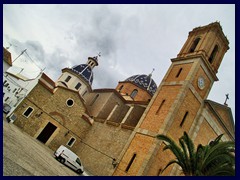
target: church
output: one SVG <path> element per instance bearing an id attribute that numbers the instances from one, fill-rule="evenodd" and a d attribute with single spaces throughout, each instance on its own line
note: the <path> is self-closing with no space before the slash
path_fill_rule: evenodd
<path id="1" fill-rule="evenodd" d="M 13 124 L 54 151 L 61 145 L 65 145 L 80 157 L 84 167 L 92 174 L 98 176 L 170 176 L 182 175 L 178 166 L 174 165 L 169 166 L 162 174 L 161 170 L 175 157 L 168 151 L 163 151 L 164 143 L 155 137 L 159 134 L 165 134 L 177 141 L 182 135 L 185 130 L 196 145 L 208 143 L 219 135 L 224 133 L 223 140 L 235 141 L 235 128 L 231 108 L 225 105 L 206 99 L 214 82 L 218 80 L 217 75 L 218 69 L 225 54 L 229 48 L 227 39 L 219 22 L 215 22 L 207 25 L 195 28 L 190 32 L 186 41 L 176 58 L 171 59 L 172 62 L 159 87 L 152 78 L 152 74 L 137 74 L 118 82 L 116 89 L 92 89 L 92 84 L 94 80 L 93 69 L 99 65 L 98 56 L 88 58 L 86 63 L 62 69 L 62 73 L 56 82 L 43 73 L 37 84 L 14 111 L 15 119 Z"/>

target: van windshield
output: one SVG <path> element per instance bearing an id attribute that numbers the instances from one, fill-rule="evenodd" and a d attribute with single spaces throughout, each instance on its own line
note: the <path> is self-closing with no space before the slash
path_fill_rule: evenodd
<path id="1" fill-rule="evenodd" d="M 76 161 L 81 167 L 81 162 L 79 158 L 78 159 L 77 157 Z"/>

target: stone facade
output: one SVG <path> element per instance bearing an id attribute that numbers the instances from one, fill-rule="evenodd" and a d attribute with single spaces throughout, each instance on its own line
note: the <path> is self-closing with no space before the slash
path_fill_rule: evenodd
<path id="1" fill-rule="evenodd" d="M 111 175 L 114 170 L 112 163 L 114 157 L 119 162 L 119 156 L 127 141 L 142 115 L 148 103 L 144 101 L 127 101 L 114 89 L 103 89 L 95 90 L 85 95 L 85 99 L 82 98 L 78 91 L 61 85 L 59 86 L 54 83 L 46 74 L 43 74 L 37 85 L 24 100 L 14 113 L 19 118 L 13 123 L 30 135 L 39 140 L 54 151 L 61 145 L 65 145 L 77 154 L 81 159 L 85 167 L 91 174 L 98 175 Z M 28 117 L 23 115 L 29 107 L 33 110 Z M 52 132 L 47 134 L 46 130 L 51 131 L 50 126 L 56 129 Z M 70 140 L 74 138 L 74 143 L 69 145 Z M 72 100 L 73 105 L 68 104 L 68 100 Z M 44 140 L 42 137 L 43 135 L 47 136 Z"/>
<path id="2" fill-rule="evenodd" d="M 14 113 L 17 115 L 17 120 L 13 123 L 26 132 L 30 135 L 38 139 L 43 131 L 46 127 L 48 123 L 52 124 L 56 128 L 52 134 L 45 133 L 46 136 L 50 136 L 43 142 L 52 149 L 55 150 L 62 144 L 67 144 L 70 139 L 73 138 L 75 139 L 74 145 L 70 147 L 73 151 L 77 149 L 80 142 L 85 136 L 88 130 L 92 125 L 90 121 L 86 120 L 81 116 L 85 116 L 86 109 L 82 101 L 79 97 L 78 92 L 74 92 L 71 90 L 61 87 L 53 89 L 49 89 L 49 86 L 44 85 L 40 82 L 23 101 Z M 24 114 L 28 108 L 33 109 L 30 115 L 26 117 Z M 72 99 L 74 103 L 72 106 L 67 105 L 67 100 Z"/>
<path id="3" fill-rule="evenodd" d="M 132 130 L 122 128 L 119 126 L 115 126 L 110 124 L 99 122 L 95 122 L 88 134 L 84 139 L 79 148 L 77 152 L 81 158 L 84 164 L 84 167 L 89 170 L 92 174 L 100 176 L 108 176 L 113 174 L 114 168 L 112 162 L 114 157 L 118 162 L 118 157 L 122 150 L 132 131 Z"/>
<path id="4" fill-rule="evenodd" d="M 151 97 L 152 97 L 146 90 L 142 88 L 137 86 L 131 82 L 126 82 L 122 81 L 124 82 L 119 82 L 116 88 L 116 89 L 126 100 L 143 101 L 150 101 Z M 131 93 L 135 90 L 139 91 L 138 92 L 138 93 L 134 99 L 130 97 Z"/>

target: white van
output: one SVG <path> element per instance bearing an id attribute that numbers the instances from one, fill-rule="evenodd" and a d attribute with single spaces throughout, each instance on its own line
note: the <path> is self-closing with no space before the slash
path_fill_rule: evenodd
<path id="1" fill-rule="evenodd" d="M 54 152 L 54 154 L 56 159 L 61 162 L 61 163 L 66 165 L 77 172 L 78 174 L 82 174 L 84 172 L 83 167 L 83 166 L 79 157 L 73 152 L 66 147 L 62 145 Z"/>

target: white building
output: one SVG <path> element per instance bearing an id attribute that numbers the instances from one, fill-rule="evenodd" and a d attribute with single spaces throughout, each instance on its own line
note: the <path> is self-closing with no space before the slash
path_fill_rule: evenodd
<path id="1" fill-rule="evenodd" d="M 24 68 L 20 68 L 16 66 L 15 67 L 12 60 L 11 53 L 5 48 L 3 48 L 3 111 L 6 115 L 6 117 L 10 116 L 11 114 L 18 105 L 26 96 L 33 88 L 37 83 L 40 76 L 41 72 L 39 74 L 36 78 L 32 79 L 27 78 L 29 77 L 24 76 L 23 72 Z M 24 51 L 18 56 L 20 56 L 26 51 Z"/>

